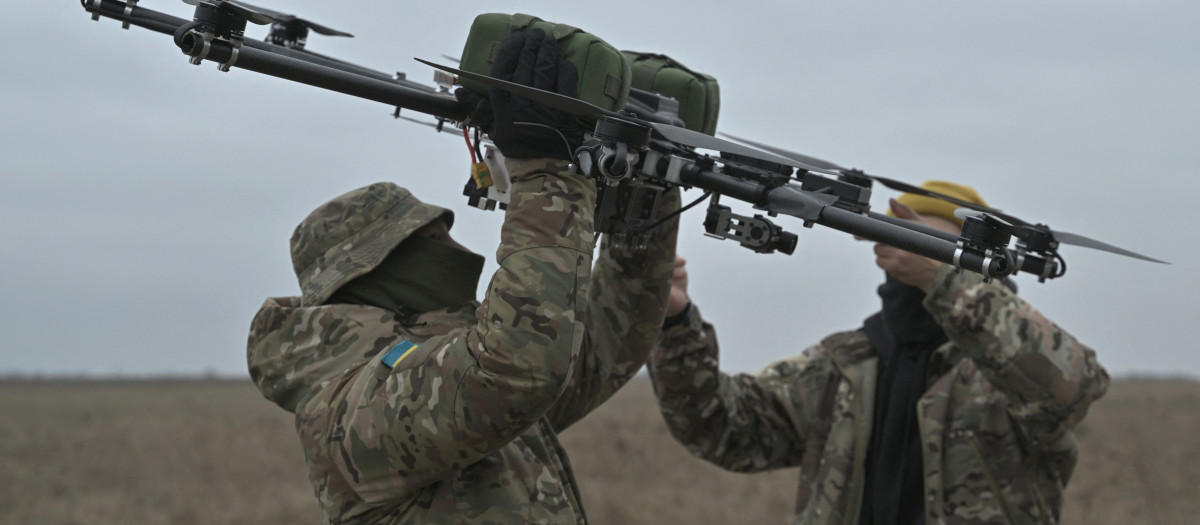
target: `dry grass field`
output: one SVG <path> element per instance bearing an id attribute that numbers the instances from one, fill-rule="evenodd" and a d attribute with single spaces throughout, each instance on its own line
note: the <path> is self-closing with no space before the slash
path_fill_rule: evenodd
<path id="1" fill-rule="evenodd" d="M 305 477 L 303 461 L 288 415 L 262 399 L 247 381 L 83 382 L 45 381 L 0 381 L 0 524 L 204 524 L 319 523 L 319 513 Z M 674 523 L 789 523 L 797 473 L 793 470 L 754 475 L 729 474 L 689 456 L 668 434 L 658 414 L 648 382 L 638 378 L 601 409 L 562 435 L 577 473 L 590 519 L 595 524 Z M 1069 489 L 1064 524 L 1191 524 L 1200 521 L 1200 381 L 1125 380 L 1114 382 L 1108 396 L 1095 405 L 1079 431 L 1081 459 Z"/>

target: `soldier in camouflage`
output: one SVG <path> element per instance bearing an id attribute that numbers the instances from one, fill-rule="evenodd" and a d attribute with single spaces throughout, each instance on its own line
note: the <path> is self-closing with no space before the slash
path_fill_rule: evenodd
<path id="1" fill-rule="evenodd" d="M 290 244 L 302 296 L 267 299 L 252 323 L 248 351 L 250 374 L 264 396 L 293 414 L 325 523 L 581 524 L 587 521 L 569 463 L 556 435 L 605 401 L 645 363 L 663 321 L 672 273 L 677 218 L 654 231 L 647 250 L 634 250 L 604 241 L 593 264 L 595 183 L 571 172 L 565 159 L 574 145 L 560 138 L 582 136 L 574 130 L 551 130 L 553 136 L 513 133 L 513 123 L 544 123 L 525 101 L 522 107 L 495 98 L 493 137 L 506 155 L 512 186 L 496 255 L 499 264 L 481 303 L 473 299 L 483 257 L 467 252 L 448 235 L 454 216 L 447 210 L 426 204 L 395 184 L 379 183 L 347 193 L 317 208 L 297 227 Z M 535 31 L 506 40 L 492 71 L 520 83 L 573 95 L 574 81 L 560 74 L 554 40 Z M 678 194 L 672 194 L 662 216 L 678 208 Z"/>
<path id="2" fill-rule="evenodd" d="M 1078 458 L 1073 429 L 1110 382 L 1094 353 L 1018 297 L 1012 283 L 984 283 L 981 276 L 884 245 L 876 245 L 877 264 L 888 273 L 879 291 L 883 307 L 857 330 L 835 333 L 796 356 L 772 364 L 756 375 L 720 373 L 716 332 L 687 298 L 685 262 L 679 257 L 664 331 L 651 357 L 650 370 L 661 410 L 673 435 L 693 454 L 724 468 L 742 473 L 800 466 L 795 524 L 1059 524 L 1064 490 Z M 891 214 L 957 233 L 961 223 L 946 202 L 908 193 L 890 204 Z M 951 183 L 928 182 L 924 188 L 983 204 L 975 190 Z"/>

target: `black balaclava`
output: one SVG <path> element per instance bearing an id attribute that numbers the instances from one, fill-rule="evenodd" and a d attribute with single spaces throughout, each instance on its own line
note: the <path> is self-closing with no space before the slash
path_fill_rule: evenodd
<path id="1" fill-rule="evenodd" d="M 943 330 L 922 304 L 926 294 L 918 288 L 905 284 L 889 275 L 878 291 L 882 304 L 882 310 L 865 320 L 864 326 L 872 346 L 879 356 L 879 368 L 871 434 L 866 467 L 866 483 L 861 524 L 921 524 L 924 520 L 924 477 L 920 435 L 916 406 L 925 389 L 926 366 L 931 353 L 948 340 Z"/>
<path id="2" fill-rule="evenodd" d="M 402 242 L 375 269 L 351 281 L 334 292 L 326 304 L 340 303 L 370 305 L 405 314 L 422 313 L 458 305 L 475 299 L 475 295 L 485 260 L 483 256 L 426 237 L 412 236 Z"/>

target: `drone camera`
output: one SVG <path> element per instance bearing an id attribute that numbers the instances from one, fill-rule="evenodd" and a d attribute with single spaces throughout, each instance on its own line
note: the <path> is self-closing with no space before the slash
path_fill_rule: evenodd
<path id="1" fill-rule="evenodd" d="M 786 231 L 761 215 L 749 217 L 732 213 L 729 207 L 714 203 L 708 208 L 704 226 L 708 236 L 716 238 L 735 240 L 744 246 L 758 253 L 772 253 L 776 251 L 791 255 L 798 244 L 798 237 L 794 234 Z"/>

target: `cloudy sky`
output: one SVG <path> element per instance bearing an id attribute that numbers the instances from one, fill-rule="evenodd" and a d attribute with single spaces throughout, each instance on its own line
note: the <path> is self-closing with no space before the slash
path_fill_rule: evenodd
<path id="1" fill-rule="evenodd" d="M 309 49 L 430 84 L 433 71 L 411 59 L 459 55 L 473 16 L 485 12 L 524 12 L 582 27 L 620 48 L 665 53 L 721 81 L 721 130 L 911 182 L 945 178 L 975 186 L 991 204 L 1030 221 L 1099 239 L 1174 263 L 1157 265 L 1079 247 L 1064 247 L 1068 275 L 1044 284 L 1022 275 L 1021 294 L 1092 348 L 1113 374 L 1184 374 L 1200 378 L 1200 351 L 1194 341 L 1199 279 L 1195 198 L 1200 187 L 1200 4 L 1191 1 L 817 2 L 409 2 L 258 0 L 259 5 L 300 15 L 356 35 L 355 39 L 310 38 Z M 0 375 L 245 375 L 244 350 L 249 321 L 265 297 L 297 293 L 287 250 L 290 232 L 313 207 L 347 190 L 385 179 L 407 186 L 424 199 L 456 209 L 455 237 L 481 254 L 493 254 L 501 216 L 468 208 L 459 193 L 470 164 L 462 141 L 391 117 L 391 107 L 242 70 L 220 73 L 212 63 L 192 67 L 167 36 L 105 20 L 94 23 L 75 0 L 41 1 L 7 5 L 0 41 L 0 345 Z M 761 255 L 703 235 L 702 208 L 684 215 L 680 250 L 690 261 L 693 299 L 718 326 L 727 371 L 754 371 L 835 331 L 853 328 L 878 307 L 874 289 L 882 279 L 869 244 L 819 226 L 807 231 L 787 217 L 778 221 L 801 236 L 795 255 Z M 177 0 L 143 0 L 139 5 L 189 19 L 192 9 Z M 877 187 L 872 204 L 882 210 L 892 192 Z M 266 29 L 254 25 L 247 34 L 261 39 Z"/>

